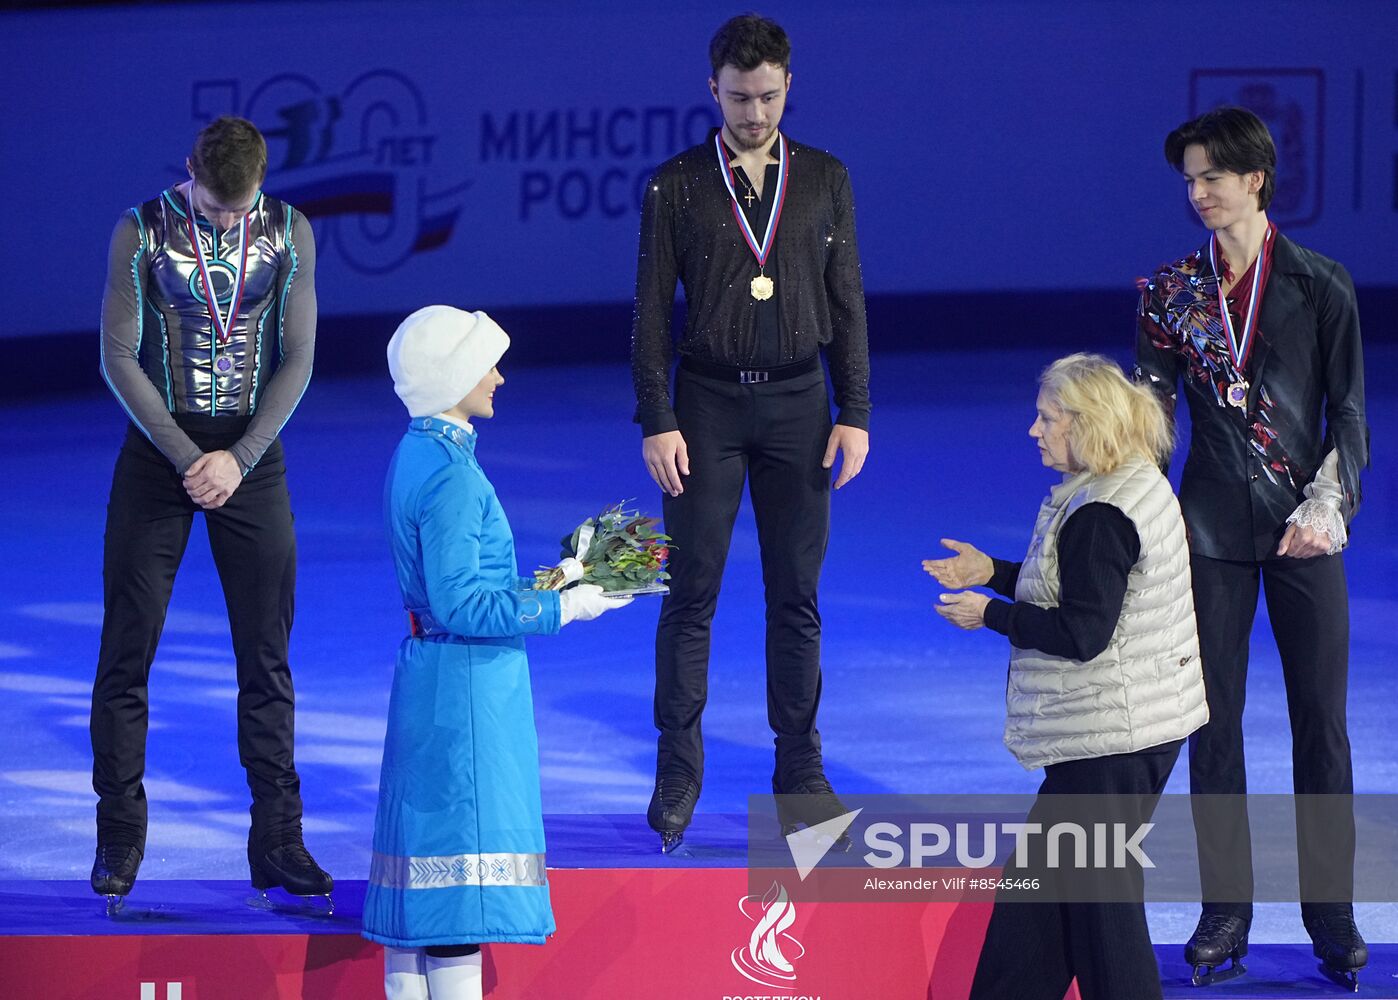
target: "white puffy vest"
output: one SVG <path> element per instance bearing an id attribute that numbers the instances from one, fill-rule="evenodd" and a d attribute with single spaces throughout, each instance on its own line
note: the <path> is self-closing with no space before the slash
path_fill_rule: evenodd
<path id="1" fill-rule="evenodd" d="M 1030 547 L 1017 581 L 1016 599 L 1040 606 L 1059 605 L 1058 534 L 1068 517 L 1085 503 L 1104 502 L 1119 508 L 1133 523 L 1140 539 L 1140 556 L 1130 572 L 1121 614 L 1108 646 L 1099 656 L 1085 662 L 1015 647 L 1012 652 L 1007 687 L 1007 719 L 1003 742 L 1027 770 L 1065 761 L 1136 751 L 1186 737 L 1208 720 L 1196 627 L 1186 533 L 1178 502 L 1166 478 L 1148 461 L 1134 457 L 1109 474 L 1097 476 L 1085 471 L 1068 477 L 1052 490 L 1040 509 Z"/>

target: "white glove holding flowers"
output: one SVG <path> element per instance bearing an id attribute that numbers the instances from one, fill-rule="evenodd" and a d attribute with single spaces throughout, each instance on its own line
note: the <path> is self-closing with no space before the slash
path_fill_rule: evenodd
<path id="1" fill-rule="evenodd" d="M 615 608 L 625 606 L 634 600 L 633 596 L 618 598 L 607 597 L 601 586 L 590 584 L 580 584 L 559 593 L 561 626 L 574 621 L 590 621 Z"/>

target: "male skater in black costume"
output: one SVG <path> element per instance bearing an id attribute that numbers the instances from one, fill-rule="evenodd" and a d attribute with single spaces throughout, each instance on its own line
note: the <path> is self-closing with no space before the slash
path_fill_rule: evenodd
<path id="1" fill-rule="evenodd" d="M 790 42 L 778 24 L 754 14 L 725 22 L 710 42 L 710 92 L 722 111 L 723 127 L 658 168 L 647 187 L 643 206 L 632 351 L 633 374 L 646 466 L 662 491 L 666 531 L 673 537 L 670 592 L 664 601 L 657 630 L 654 718 L 659 731 L 656 782 L 647 817 L 667 852 L 678 844 L 691 820 L 704 775 L 701 718 L 706 699 L 710 630 L 734 521 L 746 479 L 759 534 L 767 610 L 767 706 L 776 749 L 772 787 L 784 827 L 822 821 L 844 812 L 825 775 L 816 715 L 821 693 L 819 578 L 829 532 L 831 472 L 839 454 L 838 490 L 858 474 L 868 453 L 869 371 L 865 312 L 850 182 L 845 167 L 828 153 L 791 141 L 778 130 L 790 84 Z M 683 283 L 687 307 L 684 333 L 676 348 L 669 328 L 677 281 Z M 832 425 L 821 351 L 827 356 L 839 414 Z M 680 357 L 673 398 L 669 384 L 676 351 Z"/>

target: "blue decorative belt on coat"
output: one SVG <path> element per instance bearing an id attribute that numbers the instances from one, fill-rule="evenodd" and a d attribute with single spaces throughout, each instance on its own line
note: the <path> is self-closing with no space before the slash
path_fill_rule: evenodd
<path id="1" fill-rule="evenodd" d="M 541 943 L 555 930 L 546 878 L 537 744 L 524 635 L 556 633 L 560 626 L 558 594 L 526 590 L 517 574 L 512 532 L 494 490 L 475 458 L 475 434 L 437 418 L 413 419 L 391 462 L 385 493 L 386 519 L 405 608 L 431 615 L 432 633 L 400 643 L 391 697 L 363 928 L 365 938 L 398 947 L 489 942 Z"/>

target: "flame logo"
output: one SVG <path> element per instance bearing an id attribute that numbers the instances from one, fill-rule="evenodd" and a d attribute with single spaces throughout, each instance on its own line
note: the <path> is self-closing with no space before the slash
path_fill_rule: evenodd
<path id="1" fill-rule="evenodd" d="M 749 894 L 738 901 L 739 911 L 755 924 L 746 945 L 735 948 L 730 957 L 734 968 L 747 979 L 762 986 L 780 988 L 795 982 L 796 976 L 792 962 L 803 957 L 806 951 L 799 941 L 787 932 L 795 920 L 795 908 L 786 891 L 779 883 L 774 883 L 760 898 Z M 789 958 L 783 949 L 794 952 Z M 751 907 L 755 902 L 760 909 Z"/>

